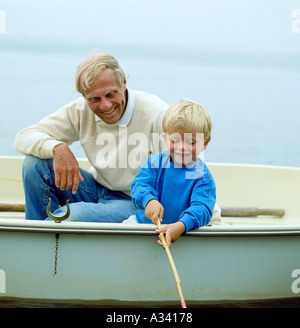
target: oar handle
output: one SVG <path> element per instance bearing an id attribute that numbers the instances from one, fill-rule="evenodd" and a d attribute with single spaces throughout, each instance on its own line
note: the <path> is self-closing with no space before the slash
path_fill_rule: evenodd
<path id="1" fill-rule="evenodd" d="M 4 203 L 0 203 L 0 211 L 7 212 L 24 212 L 25 210 L 25 204 L 16 204 Z"/>
<path id="2" fill-rule="evenodd" d="M 285 215 L 285 213 L 284 209 L 262 209 L 254 207 L 222 207 L 221 210 L 221 216 L 226 217 L 256 217 L 260 215 L 273 216 L 281 217 Z"/>

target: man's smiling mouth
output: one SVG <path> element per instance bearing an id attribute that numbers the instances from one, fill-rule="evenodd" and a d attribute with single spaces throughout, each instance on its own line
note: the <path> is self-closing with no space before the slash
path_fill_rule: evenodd
<path id="1" fill-rule="evenodd" d="M 107 112 L 101 112 L 103 111 L 99 112 L 104 115 L 109 115 L 113 113 L 116 109 L 117 108 L 113 108 L 113 109 Z"/>

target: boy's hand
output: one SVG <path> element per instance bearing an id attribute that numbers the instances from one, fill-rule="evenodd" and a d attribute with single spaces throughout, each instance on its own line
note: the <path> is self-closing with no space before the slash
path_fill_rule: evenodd
<path id="1" fill-rule="evenodd" d="M 165 236 L 166 242 L 169 248 L 171 245 L 171 243 L 175 242 L 181 235 L 181 234 L 185 232 L 185 225 L 183 222 L 179 221 L 178 222 L 164 226 L 160 229 L 157 229 L 156 232 L 160 234 L 161 233 L 165 233 Z M 161 246 L 163 245 L 161 240 L 160 239 L 157 241 Z"/>
<path id="2" fill-rule="evenodd" d="M 161 220 L 162 221 L 164 210 L 163 206 L 155 199 L 151 199 L 146 206 L 145 210 L 145 214 L 148 219 L 150 219 L 155 225 L 157 222 L 157 218 L 159 217 Z"/>

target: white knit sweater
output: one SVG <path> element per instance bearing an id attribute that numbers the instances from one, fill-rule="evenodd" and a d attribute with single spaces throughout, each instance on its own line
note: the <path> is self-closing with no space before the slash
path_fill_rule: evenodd
<path id="1" fill-rule="evenodd" d="M 95 115 L 88 106 L 86 101 L 83 97 L 79 98 L 46 117 L 36 124 L 24 129 L 18 133 L 15 139 L 15 149 L 24 155 L 32 155 L 44 159 L 53 157 L 53 149 L 57 144 L 62 143 L 69 145 L 79 140 L 91 165 L 91 172 L 96 180 L 102 185 L 112 190 L 118 190 L 130 196 L 130 186 L 141 164 L 146 161 L 149 155 L 163 150 L 164 146 L 161 140 L 162 129 L 161 125 L 163 116 L 169 105 L 156 96 L 144 92 L 128 90 L 130 108 L 125 109 L 133 113 L 125 125 L 115 124 L 106 124 Z"/>

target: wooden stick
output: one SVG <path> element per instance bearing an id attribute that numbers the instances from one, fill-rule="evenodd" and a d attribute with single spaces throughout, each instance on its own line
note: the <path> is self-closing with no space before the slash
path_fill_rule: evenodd
<path id="1" fill-rule="evenodd" d="M 260 215 L 274 216 L 281 217 L 285 215 L 285 213 L 284 209 L 261 209 L 254 207 L 224 207 L 222 208 L 221 209 L 221 216 L 226 217 L 256 217 Z"/>
<path id="2" fill-rule="evenodd" d="M 24 212 L 25 210 L 25 204 L 20 204 L 0 203 L 0 211 L 15 212 Z"/>
<path id="3" fill-rule="evenodd" d="M 172 269 L 175 279 L 178 292 L 181 303 L 181 307 L 184 308 L 186 308 L 187 307 L 184 299 L 181 287 L 181 283 L 176 267 L 169 248 L 166 242 L 166 240 L 164 234 L 165 233 L 160 233 L 161 238 L 163 246 L 166 252 Z M 158 217 L 157 224 L 158 228 L 161 229 L 161 223 L 159 218 Z"/>

